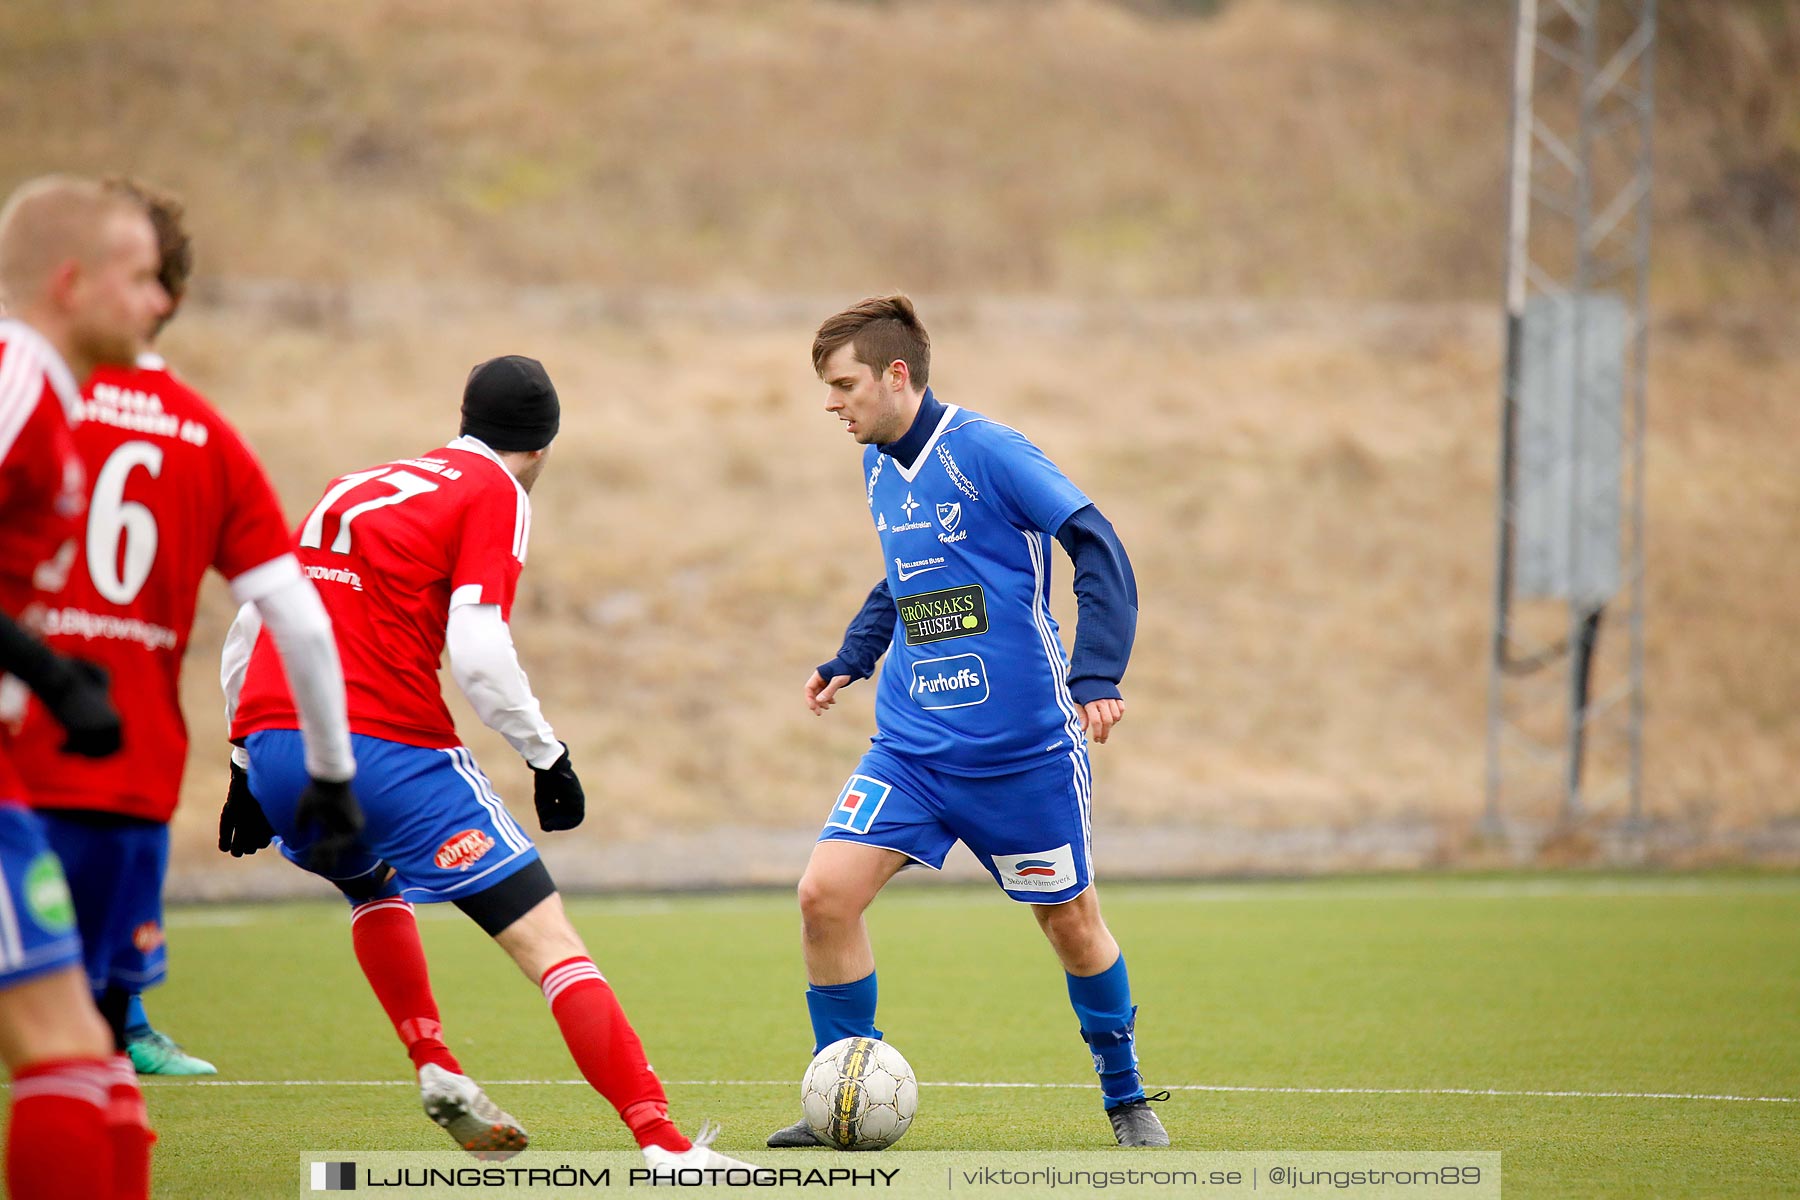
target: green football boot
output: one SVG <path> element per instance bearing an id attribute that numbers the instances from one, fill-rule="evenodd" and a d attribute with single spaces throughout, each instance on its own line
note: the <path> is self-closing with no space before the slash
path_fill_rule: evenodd
<path id="1" fill-rule="evenodd" d="M 211 1063 L 187 1053 L 167 1035 L 153 1029 L 148 1034 L 132 1038 L 128 1043 L 127 1052 L 138 1075 L 181 1076 L 213 1075 L 217 1073 L 216 1067 Z"/>

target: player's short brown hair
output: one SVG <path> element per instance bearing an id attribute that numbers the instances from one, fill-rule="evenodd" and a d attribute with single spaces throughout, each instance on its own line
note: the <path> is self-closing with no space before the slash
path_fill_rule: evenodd
<path id="1" fill-rule="evenodd" d="M 903 294 L 867 298 L 826 320 L 818 329 L 811 349 L 814 371 L 822 376 L 826 359 L 844 344 L 853 343 L 855 359 L 880 375 L 895 360 L 906 362 L 911 383 L 922 390 L 929 382 L 930 338 L 917 315 L 912 300 Z"/>
<path id="2" fill-rule="evenodd" d="M 175 196 L 142 181 L 130 178 L 115 177 L 106 179 L 103 185 L 113 193 L 127 198 L 141 206 L 150 218 L 157 239 L 160 258 L 158 280 L 173 302 L 178 304 L 184 295 L 193 269 L 193 251 L 191 238 L 183 222 L 185 207 Z"/>

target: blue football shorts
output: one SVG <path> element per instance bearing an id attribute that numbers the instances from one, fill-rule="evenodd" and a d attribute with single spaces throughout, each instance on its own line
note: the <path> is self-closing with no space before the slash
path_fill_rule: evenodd
<path id="1" fill-rule="evenodd" d="M 891 849 L 935 870 L 941 868 L 950 849 L 959 840 L 966 844 L 1010 899 L 1029 904 L 1056 904 L 1075 899 L 1092 880 L 1090 812 L 1091 778 L 1086 749 L 1076 750 L 1019 773 L 977 777 L 956 775 L 932 769 L 916 759 L 877 747 L 868 750 L 831 809 L 819 840 L 842 840 Z"/>
<path id="2" fill-rule="evenodd" d="M 356 734 L 351 739 L 358 770 L 352 785 L 366 820 L 359 846 L 341 858 L 328 879 L 335 883 L 352 882 L 378 873 L 385 862 L 396 874 L 366 899 L 397 896 L 419 903 L 453 901 L 480 894 L 538 859 L 538 850 L 505 807 L 467 748 L 429 749 Z M 280 839 L 280 852 L 301 867 L 312 843 L 296 830 L 295 808 L 309 781 L 299 732 L 267 729 L 247 737 L 250 788 Z"/>
<path id="3" fill-rule="evenodd" d="M 73 899 L 85 970 L 96 994 L 111 986 L 137 992 L 162 983 L 166 975 L 166 954 L 161 893 L 168 867 L 169 826 L 151 821 L 101 821 L 62 814 L 55 810 L 39 810 L 47 842 L 61 862 Z"/>
<path id="4" fill-rule="evenodd" d="M 0 990 L 67 968 L 82 969 L 82 957 L 73 904 L 59 861 L 45 842 L 38 817 L 18 803 L 0 803 L 0 918 Z"/>

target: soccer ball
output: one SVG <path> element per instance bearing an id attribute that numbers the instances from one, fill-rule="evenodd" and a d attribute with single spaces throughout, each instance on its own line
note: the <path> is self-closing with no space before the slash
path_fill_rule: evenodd
<path id="1" fill-rule="evenodd" d="M 917 1109 L 918 1087 L 911 1067 L 895 1047 L 876 1039 L 854 1036 L 828 1045 L 813 1059 L 802 1080 L 802 1104 L 807 1124 L 822 1142 L 840 1150 L 881 1150 L 897 1142 L 910 1126 Z"/>

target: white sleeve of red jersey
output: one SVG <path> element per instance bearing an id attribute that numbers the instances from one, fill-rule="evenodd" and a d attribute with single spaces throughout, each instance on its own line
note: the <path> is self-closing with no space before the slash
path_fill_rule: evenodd
<path id="1" fill-rule="evenodd" d="M 225 715 L 228 728 L 235 722 L 235 712 L 253 649 L 262 628 L 262 622 L 254 603 L 243 603 L 226 635 L 221 654 L 220 680 L 225 699 Z"/>
<path id="2" fill-rule="evenodd" d="M 248 606 L 274 640 L 301 723 L 307 771 L 316 779 L 343 781 L 354 776 L 355 764 L 350 742 L 344 680 L 330 619 L 312 583 L 300 573 L 297 562 L 290 558 L 293 568 L 289 580 L 266 590 Z M 248 627 L 243 611 L 228 637 L 221 672 L 227 695 L 228 717 L 233 715 L 256 630 Z M 276 564 L 267 564 L 244 574 L 259 575 Z"/>
<path id="3" fill-rule="evenodd" d="M 446 627 L 446 643 L 452 676 L 483 724 L 499 733 L 535 768 L 548 768 L 565 752 L 542 713 L 518 660 L 508 627 L 497 604 L 464 604 L 451 608 Z"/>
<path id="4" fill-rule="evenodd" d="M 262 627 L 261 619 L 253 603 L 243 603 L 225 638 L 221 655 L 220 681 L 225 698 L 225 720 L 228 730 L 235 722 L 235 712 L 254 646 Z M 247 768 L 249 764 L 247 751 L 242 746 L 233 746 L 232 759 L 239 767 Z"/>
<path id="5" fill-rule="evenodd" d="M 234 597 L 241 605 L 255 603 L 297 579 L 303 578 L 297 557 L 292 553 L 285 553 L 244 571 L 229 579 L 228 583 Z"/>

